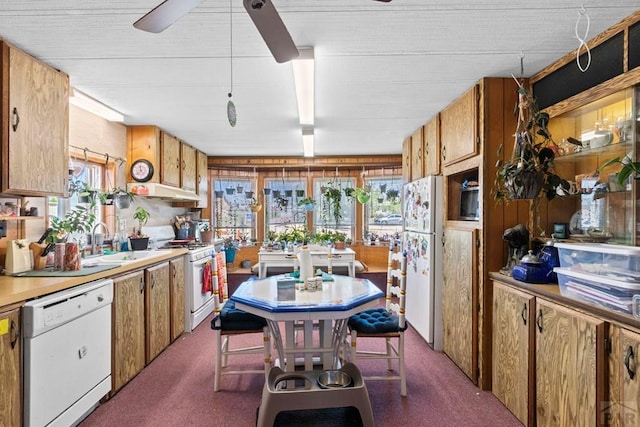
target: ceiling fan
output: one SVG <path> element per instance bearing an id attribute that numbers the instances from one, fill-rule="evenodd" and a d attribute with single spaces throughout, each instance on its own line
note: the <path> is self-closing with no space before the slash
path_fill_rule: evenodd
<path id="1" fill-rule="evenodd" d="M 254 24 L 277 62 L 282 63 L 298 57 L 299 53 L 286 27 L 271 0 L 243 0 L 243 4 Z M 133 24 L 135 28 L 145 31 L 156 33 L 162 32 L 205 0 L 165 0 Z M 389 2 L 392 0 L 374 0 L 382 2 Z"/>

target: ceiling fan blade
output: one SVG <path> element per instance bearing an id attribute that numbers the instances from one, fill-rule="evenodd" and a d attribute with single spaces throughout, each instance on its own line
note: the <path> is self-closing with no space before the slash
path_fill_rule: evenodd
<path id="1" fill-rule="evenodd" d="M 134 27 L 140 30 L 155 33 L 161 32 L 178 20 L 205 0 L 165 0 L 133 24 Z"/>
<path id="2" fill-rule="evenodd" d="M 282 63 L 289 61 L 299 56 L 299 52 L 279 14 L 276 10 L 271 0 L 243 0 L 244 6 L 257 29 L 277 62 Z"/>
<path id="3" fill-rule="evenodd" d="M 391 2 L 391 0 L 376 0 L 374 1 L 385 2 Z"/>

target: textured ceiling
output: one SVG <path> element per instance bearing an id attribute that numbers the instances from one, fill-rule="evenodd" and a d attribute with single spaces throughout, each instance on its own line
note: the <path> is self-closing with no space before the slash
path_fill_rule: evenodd
<path id="1" fill-rule="evenodd" d="M 524 76 L 530 76 L 580 46 L 574 31 L 583 5 L 590 20 L 588 40 L 639 9 L 640 0 L 613 1 L 601 0 L 578 2 L 559 0 L 518 1 L 510 0 L 394 0 L 389 4 L 370 0 L 274 0 L 274 4 L 298 46 L 314 46 L 316 61 L 316 155 L 400 154 L 403 140 L 482 77 L 521 76 L 520 57 L 524 54 Z M 126 115 L 125 124 L 155 124 L 210 155 L 302 156 L 301 130 L 298 122 L 291 64 L 276 64 L 239 0 L 207 0 L 161 34 L 151 34 L 134 29 L 131 24 L 162 0 L 51 0 L 0 1 L 0 37 L 69 74 L 72 85 Z M 238 114 L 237 127 L 231 128 L 226 119 L 226 105 L 231 84 L 233 74 L 233 98 Z M 230 62 L 231 44 L 230 19 L 233 23 L 233 58 Z M 579 34 L 584 35 L 587 19 L 580 19 Z"/>

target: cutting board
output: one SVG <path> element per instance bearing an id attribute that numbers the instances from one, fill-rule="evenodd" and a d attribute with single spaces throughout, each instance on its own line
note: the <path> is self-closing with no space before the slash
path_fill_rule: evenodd
<path id="1" fill-rule="evenodd" d="M 111 264 L 107 265 L 100 265 L 88 267 L 83 267 L 82 269 L 74 271 L 57 271 L 52 269 L 32 270 L 15 274 L 14 277 L 70 277 L 85 276 L 97 273 L 118 267 L 116 264 Z"/>

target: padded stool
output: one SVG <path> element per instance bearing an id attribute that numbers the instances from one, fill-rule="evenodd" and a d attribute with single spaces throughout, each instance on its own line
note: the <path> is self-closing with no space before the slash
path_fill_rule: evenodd
<path id="1" fill-rule="evenodd" d="M 297 410 L 333 408 L 349 407 L 353 406 L 359 411 L 363 426 L 368 427 L 374 426 L 372 410 L 367 389 L 360 372 L 354 363 L 346 363 L 340 370 L 351 376 L 352 382 L 350 386 L 344 387 L 337 387 L 321 388 L 318 383 L 318 377 L 325 371 L 321 370 L 293 372 L 285 372 L 279 367 L 271 368 L 263 390 L 262 399 L 258 414 L 257 427 L 272 427 L 279 412 Z M 291 389 L 283 388 L 281 382 L 304 379 L 307 388 L 295 388 Z"/>

